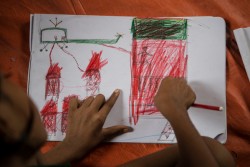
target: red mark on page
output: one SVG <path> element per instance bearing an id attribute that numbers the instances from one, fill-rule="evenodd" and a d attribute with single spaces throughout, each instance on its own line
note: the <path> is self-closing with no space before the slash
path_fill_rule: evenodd
<path id="1" fill-rule="evenodd" d="M 86 92 L 87 96 L 89 96 L 96 95 L 98 92 L 99 94 L 99 86 L 101 82 L 101 78 L 100 71 L 103 66 L 104 66 L 108 63 L 107 59 L 103 60 L 101 60 L 102 51 L 98 53 L 96 52 L 92 52 L 92 56 L 86 69 L 82 76 L 82 78 L 86 79 Z"/>
<path id="2" fill-rule="evenodd" d="M 160 84 L 162 79 L 167 76 L 178 77 L 185 77 L 186 71 L 187 61 L 187 57 L 185 54 L 186 42 L 181 40 L 156 40 L 152 39 L 142 40 L 137 40 L 133 39 L 131 59 L 132 59 L 131 66 L 132 71 L 131 72 L 132 79 L 131 80 L 131 90 L 130 103 L 131 107 L 130 116 L 130 120 L 135 124 L 137 123 L 140 116 L 144 116 L 151 115 L 158 113 L 158 111 L 154 105 L 153 99 Z"/>

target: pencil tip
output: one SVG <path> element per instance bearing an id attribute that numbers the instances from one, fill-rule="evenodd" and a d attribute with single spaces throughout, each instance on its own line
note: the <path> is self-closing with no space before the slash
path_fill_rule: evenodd
<path id="1" fill-rule="evenodd" d="M 219 107 L 219 111 L 223 111 L 225 109 L 223 107 Z"/>

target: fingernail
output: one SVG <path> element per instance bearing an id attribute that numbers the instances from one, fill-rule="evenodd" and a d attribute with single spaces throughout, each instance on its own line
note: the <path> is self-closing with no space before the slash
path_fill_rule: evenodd
<path id="1" fill-rule="evenodd" d="M 123 129 L 124 134 L 125 133 L 134 131 L 133 130 L 133 128 L 131 127 L 130 127 Z"/>
<path id="2" fill-rule="evenodd" d="M 120 91 L 120 89 L 117 89 L 114 91 L 115 95 L 119 95 Z"/>

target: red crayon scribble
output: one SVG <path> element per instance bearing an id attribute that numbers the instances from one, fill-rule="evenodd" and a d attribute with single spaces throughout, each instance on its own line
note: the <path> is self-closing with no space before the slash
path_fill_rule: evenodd
<path id="1" fill-rule="evenodd" d="M 63 109 L 61 119 L 61 131 L 62 133 L 66 133 L 67 126 L 68 122 L 67 123 L 68 117 L 69 103 L 72 98 L 76 98 L 79 96 L 75 95 L 70 95 L 66 97 L 65 97 L 63 101 Z"/>
<path id="2" fill-rule="evenodd" d="M 181 40 L 160 40 L 149 39 L 145 40 L 133 40 L 132 48 L 131 61 L 131 77 L 132 75 L 131 83 L 131 87 L 130 106 L 131 104 L 130 118 L 132 118 L 135 125 L 138 122 L 139 116 L 146 115 L 151 115 L 158 112 L 154 105 L 153 100 L 160 83 L 163 77 L 167 76 L 178 77 L 185 77 L 186 72 L 187 58 L 185 54 L 186 42 Z"/>
<path id="3" fill-rule="evenodd" d="M 101 61 L 101 57 L 102 51 L 98 53 L 96 52 L 92 52 L 92 56 L 88 65 L 85 71 L 82 76 L 82 78 L 86 78 L 86 91 L 87 95 L 92 95 L 90 96 L 97 94 L 99 90 L 99 86 L 101 81 L 100 69 L 108 63 L 107 59 Z"/>
<path id="4" fill-rule="evenodd" d="M 44 106 L 40 113 L 41 113 L 42 120 L 45 128 L 46 129 L 48 134 L 55 134 L 56 132 L 56 124 L 57 108 L 57 103 L 51 99 L 51 100 L 48 101 Z"/>
<path id="5" fill-rule="evenodd" d="M 130 54 L 131 52 L 126 50 L 126 49 L 119 47 L 111 46 L 113 45 L 102 44 L 102 46 L 108 47 L 114 49 L 115 49 L 122 52 Z"/>
<path id="6" fill-rule="evenodd" d="M 56 97 L 56 99 L 58 99 L 60 90 L 60 84 L 61 72 L 62 68 L 58 66 L 58 63 L 54 64 L 53 64 L 49 67 L 46 77 L 46 84 L 45 95 L 45 99 L 49 96 Z"/>

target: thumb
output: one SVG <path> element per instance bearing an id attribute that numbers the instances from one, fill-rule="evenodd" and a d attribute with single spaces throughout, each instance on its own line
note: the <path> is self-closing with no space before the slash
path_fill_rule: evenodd
<path id="1" fill-rule="evenodd" d="M 133 128 L 128 126 L 120 125 L 116 125 L 118 126 L 107 127 L 109 128 L 103 128 L 102 132 L 103 140 L 109 140 L 115 137 L 128 132 L 132 132 L 133 130 Z"/>

